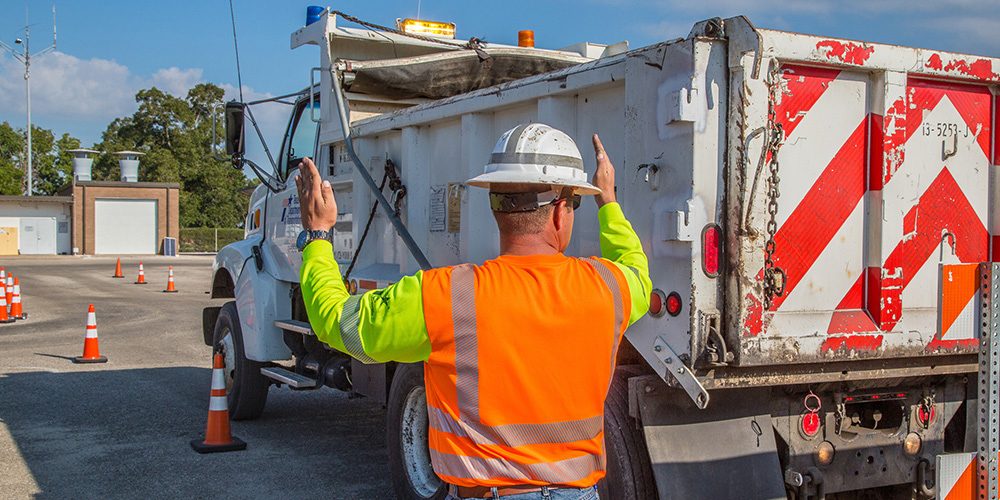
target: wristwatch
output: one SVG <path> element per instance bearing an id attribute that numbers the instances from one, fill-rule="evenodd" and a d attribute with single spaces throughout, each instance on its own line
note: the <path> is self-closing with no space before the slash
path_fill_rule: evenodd
<path id="1" fill-rule="evenodd" d="M 315 240 L 325 240 L 330 241 L 331 232 L 327 230 L 303 230 L 299 235 L 297 239 L 296 246 L 300 251 L 304 249 L 307 244 Z"/>

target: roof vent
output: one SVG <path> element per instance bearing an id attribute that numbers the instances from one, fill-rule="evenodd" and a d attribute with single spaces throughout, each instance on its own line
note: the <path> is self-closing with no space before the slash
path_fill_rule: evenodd
<path id="1" fill-rule="evenodd" d="M 93 155 L 98 154 L 98 151 L 87 149 L 75 149 L 67 151 L 74 155 L 72 162 L 75 181 L 92 181 L 91 175 L 93 159 Z"/>
<path id="2" fill-rule="evenodd" d="M 120 157 L 119 162 L 121 178 L 119 179 L 123 182 L 138 182 L 138 176 L 139 156 L 144 155 L 144 153 L 132 151 L 122 151 L 116 153 Z"/>

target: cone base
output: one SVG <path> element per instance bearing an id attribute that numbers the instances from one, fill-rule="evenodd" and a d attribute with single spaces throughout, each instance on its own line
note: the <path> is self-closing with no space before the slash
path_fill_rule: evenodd
<path id="1" fill-rule="evenodd" d="M 0 320 L 0 323 L 4 323 L 4 324 L 8 323 L 12 323 L 16 321 L 17 318 L 9 318 L 5 320 Z"/>
<path id="2" fill-rule="evenodd" d="M 138 284 L 145 285 L 150 283 L 144 281 L 142 282 L 136 281 L 138 282 L 134 282 L 134 284 Z"/>
<path id="3" fill-rule="evenodd" d="M 112 278 L 124 278 L 124 276 L 113 275 Z"/>
<path id="4" fill-rule="evenodd" d="M 238 451 L 247 449 L 247 443 L 234 436 L 231 435 L 232 443 L 221 445 L 207 445 L 201 440 L 192 440 L 190 443 L 191 447 L 197 452 L 202 454 L 218 452 Z"/>
<path id="5" fill-rule="evenodd" d="M 164 293 L 176 293 L 179 291 L 175 289 L 176 290 L 163 290 Z"/>
<path id="6" fill-rule="evenodd" d="M 73 360 L 74 363 L 82 364 L 95 363 L 104 363 L 109 360 L 104 356 L 100 356 L 97 358 L 86 358 L 81 356 L 79 357 L 74 357 Z"/>

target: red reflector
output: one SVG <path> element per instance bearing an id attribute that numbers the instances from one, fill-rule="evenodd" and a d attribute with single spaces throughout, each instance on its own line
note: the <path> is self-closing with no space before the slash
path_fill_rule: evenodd
<path id="1" fill-rule="evenodd" d="M 933 420 L 935 415 L 933 406 L 930 407 L 929 410 L 923 405 L 921 405 L 918 410 L 918 417 L 920 421 L 925 427 L 929 425 Z"/>
<path id="2" fill-rule="evenodd" d="M 718 226 L 714 224 L 709 224 L 703 231 L 702 251 L 703 269 L 706 275 L 710 277 L 716 277 L 719 273 L 720 247 L 720 230 Z"/>
<path id="3" fill-rule="evenodd" d="M 671 292 L 667 297 L 666 304 L 666 308 L 668 313 L 672 316 L 677 316 L 680 314 L 682 305 L 680 297 L 677 292 Z"/>
<path id="4" fill-rule="evenodd" d="M 801 424 L 803 432 L 808 436 L 814 436 L 818 433 L 820 426 L 820 417 L 815 413 L 807 413 L 803 415 Z"/>
<path id="5" fill-rule="evenodd" d="M 658 316 L 662 315 L 663 311 L 663 299 L 662 292 L 655 290 L 651 293 L 650 300 L 650 305 L 649 310 L 650 314 L 654 316 Z"/>

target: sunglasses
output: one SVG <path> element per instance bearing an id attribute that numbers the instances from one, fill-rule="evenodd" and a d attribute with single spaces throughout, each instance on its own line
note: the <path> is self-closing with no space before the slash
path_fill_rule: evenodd
<path id="1" fill-rule="evenodd" d="M 553 205 L 562 201 L 566 201 L 572 204 L 573 211 L 574 210 L 578 209 L 581 203 L 582 199 L 582 195 L 577 194 L 566 197 L 557 199 L 552 202 Z"/>

